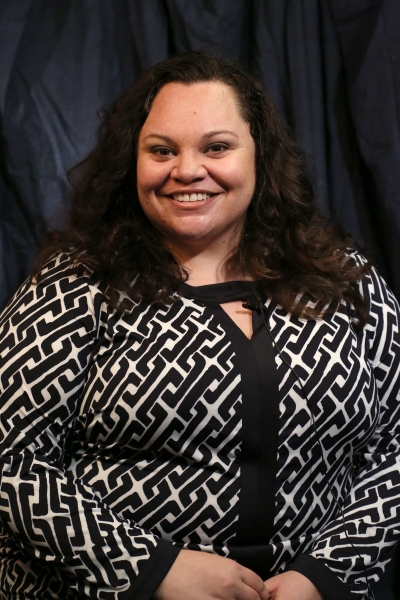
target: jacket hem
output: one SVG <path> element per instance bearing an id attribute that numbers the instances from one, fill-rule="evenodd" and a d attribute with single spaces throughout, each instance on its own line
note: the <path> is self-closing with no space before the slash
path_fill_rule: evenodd
<path id="1" fill-rule="evenodd" d="M 119 600 L 151 600 L 152 596 L 163 580 L 169 571 L 172 565 L 175 561 L 181 549 L 166 541 L 161 539 L 158 544 L 155 550 L 140 570 L 139 574 L 133 582 L 131 587 L 126 591 L 119 595 Z"/>
<path id="2" fill-rule="evenodd" d="M 306 554 L 299 554 L 288 567 L 287 570 L 292 570 L 300 573 L 309 579 L 323 596 L 325 600 L 337 600 L 338 597 L 342 600 L 354 600 L 354 596 L 347 585 L 340 580 L 321 560 Z"/>

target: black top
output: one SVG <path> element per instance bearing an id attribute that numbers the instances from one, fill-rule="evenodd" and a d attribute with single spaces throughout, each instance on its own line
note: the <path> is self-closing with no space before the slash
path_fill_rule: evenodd
<path id="1" fill-rule="evenodd" d="M 277 467 L 278 424 L 279 412 L 279 392 L 274 347 L 263 321 L 261 310 L 252 310 L 252 319 L 253 334 L 250 340 L 240 329 L 219 304 L 235 301 L 252 302 L 258 295 L 257 282 L 241 281 L 228 282 L 195 287 L 184 283 L 181 294 L 185 297 L 202 302 L 209 307 L 228 335 L 237 358 L 242 382 L 242 411 L 241 493 L 239 504 L 239 518 L 237 526 L 236 543 L 231 552 L 231 556 L 243 565 L 255 571 L 265 580 L 270 574 L 272 555 L 270 543 L 273 533 L 275 493 L 275 483 Z"/>

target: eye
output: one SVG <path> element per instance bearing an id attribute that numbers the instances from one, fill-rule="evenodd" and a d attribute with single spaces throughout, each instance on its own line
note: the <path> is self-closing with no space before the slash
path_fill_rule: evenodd
<path id="1" fill-rule="evenodd" d="M 207 148 L 207 152 L 213 154 L 220 154 L 225 152 L 230 147 L 226 144 L 224 143 L 213 143 Z"/>
<path id="2" fill-rule="evenodd" d="M 166 147 L 155 147 L 151 149 L 151 152 L 155 155 L 163 158 L 167 158 L 174 155 L 174 153 L 170 148 Z"/>

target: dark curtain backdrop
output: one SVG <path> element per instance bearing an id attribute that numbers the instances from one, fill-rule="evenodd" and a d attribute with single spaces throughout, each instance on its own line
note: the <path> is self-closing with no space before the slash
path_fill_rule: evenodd
<path id="1" fill-rule="evenodd" d="M 400 0 L 0 0 L 0 111 L 1 143 L 0 168 L 0 309 L 27 275 L 46 220 L 59 223 L 67 206 L 68 189 L 65 172 L 88 152 L 95 139 L 98 110 L 110 104 L 117 94 L 153 64 L 174 53 L 195 49 L 214 51 L 233 58 L 257 75 L 289 122 L 306 151 L 321 207 L 332 214 L 372 256 L 396 293 L 400 298 Z"/>
<path id="2" fill-rule="evenodd" d="M 0 109 L 1 143 L 0 166 L 0 309 L 27 275 L 46 222 L 60 223 L 69 203 L 65 171 L 86 155 L 95 140 L 98 110 L 109 105 L 117 94 L 153 64 L 174 53 L 191 50 L 215 51 L 236 60 L 258 76 L 292 127 L 297 138 L 305 147 L 320 206 L 351 232 L 359 244 L 368 248 L 396 294 L 400 294 L 400 0 L 0 0 Z"/>

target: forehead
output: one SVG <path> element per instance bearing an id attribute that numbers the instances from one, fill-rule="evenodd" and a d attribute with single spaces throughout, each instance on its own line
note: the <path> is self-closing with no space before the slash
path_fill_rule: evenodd
<path id="1" fill-rule="evenodd" d="M 235 93 L 231 87 L 221 82 L 202 82 L 191 84 L 174 83 L 164 85 L 156 96 L 141 132 L 141 136 L 153 133 L 153 129 L 175 130 L 188 129 L 195 130 L 199 128 L 213 130 L 234 128 L 240 134 L 242 130 L 248 132 L 248 125 L 242 117 L 239 111 L 237 99 Z"/>

